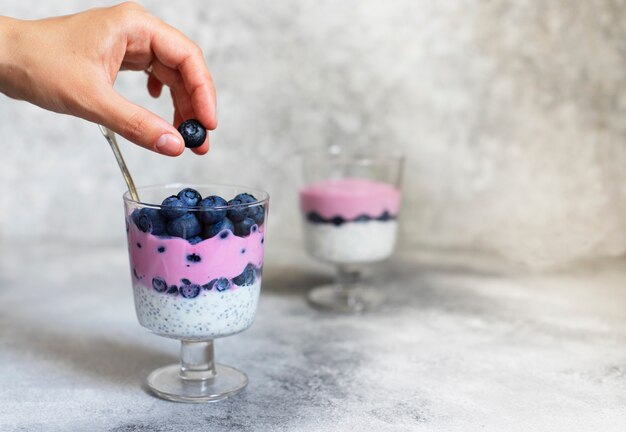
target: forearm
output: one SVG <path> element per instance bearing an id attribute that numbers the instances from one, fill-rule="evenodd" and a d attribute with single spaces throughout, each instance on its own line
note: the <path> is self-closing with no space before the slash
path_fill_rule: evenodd
<path id="1" fill-rule="evenodd" d="M 22 68 L 17 64 L 18 56 L 17 52 L 21 37 L 21 25 L 22 21 L 8 17 L 0 16 L 0 92 L 5 94 L 13 98 L 21 98 L 14 84 L 20 81 L 20 76 L 24 73 Z"/>

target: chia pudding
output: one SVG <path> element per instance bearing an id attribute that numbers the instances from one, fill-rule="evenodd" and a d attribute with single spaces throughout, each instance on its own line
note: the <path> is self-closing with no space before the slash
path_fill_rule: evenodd
<path id="1" fill-rule="evenodd" d="M 248 328 L 255 318 L 261 285 L 265 231 L 266 205 L 260 204 L 250 194 L 240 194 L 230 201 L 214 196 L 203 199 L 194 189 L 185 189 L 176 196 L 166 198 L 160 207 L 135 209 L 127 216 L 128 242 L 135 307 L 140 324 L 151 332 L 170 338 L 190 340 L 206 340 L 235 334 Z M 186 201 L 186 190 L 198 195 Z"/>
<path id="2" fill-rule="evenodd" d="M 391 184 L 359 178 L 345 178 L 320 181 L 306 186 L 300 190 L 300 205 L 304 220 L 304 236 L 305 248 L 313 257 L 327 262 L 348 264 L 379 261 L 390 256 L 395 246 L 398 225 L 397 218 L 400 207 L 401 197 L 400 190 Z"/>

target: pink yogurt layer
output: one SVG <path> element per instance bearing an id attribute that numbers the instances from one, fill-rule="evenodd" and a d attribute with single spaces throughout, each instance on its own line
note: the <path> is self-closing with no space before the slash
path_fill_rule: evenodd
<path id="1" fill-rule="evenodd" d="M 314 212 L 327 219 L 340 216 L 347 220 L 351 220 L 362 215 L 373 217 L 378 217 L 386 211 L 395 217 L 399 212 L 401 200 L 401 193 L 399 189 L 387 183 L 358 178 L 345 178 L 320 181 L 306 186 L 300 190 L 300 200 L 301 210 L 306 214 Z"/>
<path id="2" fill-rule="evenodd" d="M 175 237 L 169 238 L 162 238 L 141 231 L 130 221 L 128 237 L 129 247 L 130 263 L 136 274 L 144 284 L 149 287 L 154 277 L 164 278 L 168 285 L 181 285 L 181 279 L 185 278 L 193 283 L 202 285 L 216 278 L 223 278 L 231 279 L 241 274 L 246 266 L 250 263 L 257 267 L 263 266 L 263 250 L 264 232 L 263 227 L 245 237 L 237 237 L 231 231 L 226 238 L 222 239 L 219 234 L 194 245 L 190 244 L 187 240 Z M 159 252 L 159 248 L 165 248 L 164 252 Z"/>

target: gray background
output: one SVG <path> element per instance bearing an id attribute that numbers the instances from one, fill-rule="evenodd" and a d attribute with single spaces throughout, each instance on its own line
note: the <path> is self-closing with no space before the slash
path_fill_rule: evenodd
<path id="1" fill-rule="evenodd" d="M 138 184 L 184 181 L 237 183 L 265 187 L 272 195 L 270 246 L 298 242 L 296 187 L 300 180 L 296 152 L 304 148 L 334 144 L 370 143 L 380 147 L 401 147 L 408 156 L 401 248 L 428 251 L 484 251 L 536 266 L 558 265 L 585 258 L 622 254 L 626 248 L 625 169 L 626 51 L 626 6 L 622 0 L 570 1 L 353 0 L 337 1 L 240 0 L 236 1 L 144 1 L 146 8 L 179 28 L 202 46 L 218 90 L 219 129 L 212 136 L 213 150 L 202 159 L 190 154 L 177 159 L 162 158 L 123 142 L 123 152 Z M 123 242 L 124 235 L 120 195 L 125 189 L 110 151 L 95 125 L 1 97 L 0 238 Z M 0 1 L 1 13 L 26 19 L 61 14 L 114 2 L 81 0 L 66 1 Z M 116 83 L 122 94 L 170 119 L 171 111 L 169 99 L 152 100 L 145 90 L 145 74 L 123 72 Z"/>

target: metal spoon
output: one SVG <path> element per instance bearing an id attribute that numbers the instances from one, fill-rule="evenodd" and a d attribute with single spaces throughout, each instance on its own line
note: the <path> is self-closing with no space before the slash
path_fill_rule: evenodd
<path id="1" fill-rule="evenodd" d="M 114 154 L 118 164 L 128 188 L 132 199 L 135 201 L 139 202 L 139 197 L 133 180 L 125 163 L 124 159 L 118 146 L 115 133 L 111 130 L 99 124 L 98 126 L 101 132 L 110 145 Z"/>

